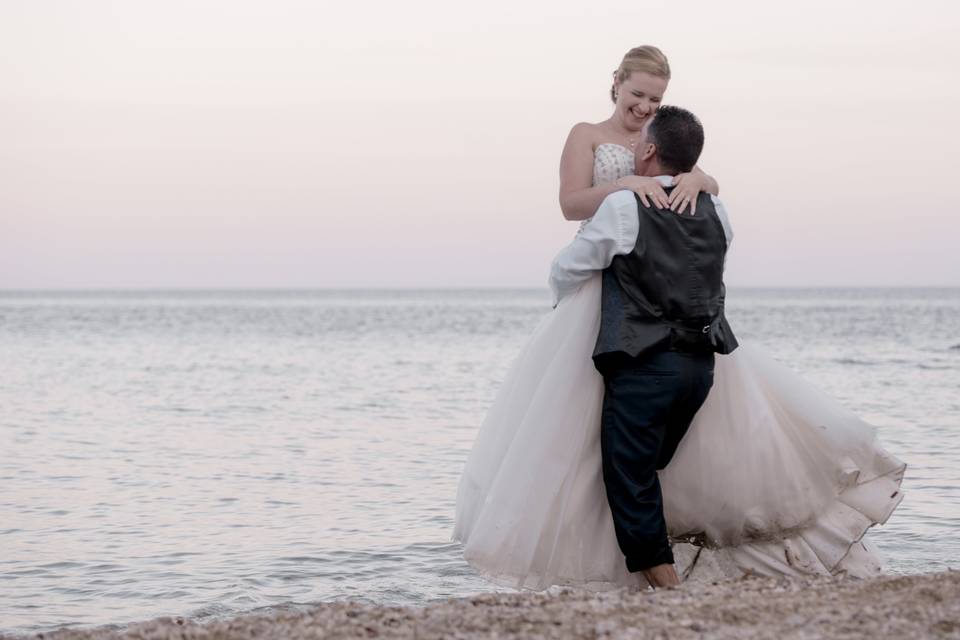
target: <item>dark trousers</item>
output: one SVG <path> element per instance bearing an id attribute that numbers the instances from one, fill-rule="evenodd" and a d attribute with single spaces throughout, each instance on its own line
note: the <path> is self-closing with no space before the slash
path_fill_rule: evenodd
<path id="1" fill-rule="evenodd" d="M 605 393 L 602 414 L 601 439 L 603 475 L 608 500 L 611 508 L 618 543 L 625 557 L 628 570 L 634 572 L 674 561 L 664 520 L 661 488 L 657 472 L 669 463 L 697 411 L 705 400 L 713 382 L 714 354 L 692 354 L 675 351 L 661 351 L 653 354 L 621 359 L 603 366 Z"/>

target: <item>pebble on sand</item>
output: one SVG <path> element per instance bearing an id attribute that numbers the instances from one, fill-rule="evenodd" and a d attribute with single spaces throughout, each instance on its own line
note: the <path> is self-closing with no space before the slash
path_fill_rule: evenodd
<path id="1" fill-rule="evenodd" d="M 136 639 L 218 640 L 264 638 L 311 639 L 382 638 L 666 638 L 675 639 L 698 638 L 960 638 L 960 571 L 950 570 L 938 573 L 903 576 L 884 576 L 867 580 L 835 579 L 782 580 L 752 577 L 713 583 L 687 583 L 677 589 L 641 592 L 624 590 L 595 593 L 571 589 L 557 589 L 542 593 L 528 592 L 494 593 L 438 602 L 422 607 L 395 607 L 345 602 L 319 604 L 304 611 L 245 615 L 204 623 L 169 617 L 133 624 L 121 630 L 93 629 L 66 629 L 27 637 L 49 640 Z"/>

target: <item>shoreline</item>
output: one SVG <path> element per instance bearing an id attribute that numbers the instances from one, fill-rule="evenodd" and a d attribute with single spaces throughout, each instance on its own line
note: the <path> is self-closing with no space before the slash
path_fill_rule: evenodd
<path id="1" fill-rule="evenodd" d="M 431 603 L 424 606 L 389 606 L 350 602 L 321 603 L 303 610 L 240 615 L 196 624 L 189 619 L 166 617 L 131 624 L 121 629 L 67 629 L 19 635 L 0 635 L 2 639 L 86 640 L 116 638 L 238 639 L 253 638 L 484 638 L 592 638 L 607 637 L 656 638 L 876 638 L 881 637 L 960 638 L 960 571 L 951 569 L 934 574 L 886 575 L 864 580 L 827 578 L 783 579 L 754 577 L 710 582 L 689 582 L 676 589 L 641 592 L 622 589 L 600 593 L 559 587 L 546 592 L 491 593 Z"/>

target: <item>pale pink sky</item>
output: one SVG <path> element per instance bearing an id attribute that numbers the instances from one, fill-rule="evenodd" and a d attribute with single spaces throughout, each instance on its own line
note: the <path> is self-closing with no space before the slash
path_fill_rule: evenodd
<path id="1" fill-rule="evenodd" d="M 157 287 L 544 286 L 550 257 L 574 235 L 576 224 L 562 221 L 557 201 L 559 153 L 572 124 L 609 117 L 609 77 L 627 48 L 646 42 L 663 48 L 675 74 L 664 100 L 694 110 L 706 126 L 707 144 L 700 164 L 718 179 L 736 234 L 726 276 L 730 285 L 960 285 L 960 197 L 955 187 L 960 169 L 960 48 L 956 36 L 960 14 L 954 2 L 631 2 L 309 2 L 240 0 L 85 2 L 6 0 L 0 4 L 0 288 Z"/>

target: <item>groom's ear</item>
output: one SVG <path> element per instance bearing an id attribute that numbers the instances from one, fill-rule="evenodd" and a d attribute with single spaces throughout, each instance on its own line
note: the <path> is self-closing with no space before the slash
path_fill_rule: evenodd
<path id="1" fill-rule="evenodd" d="M 657 155 L 657 149 L 655 143 L 645 143 L 642 148 L 640 156 L 642 160 L 646 161 L 651 159 Z"/>

